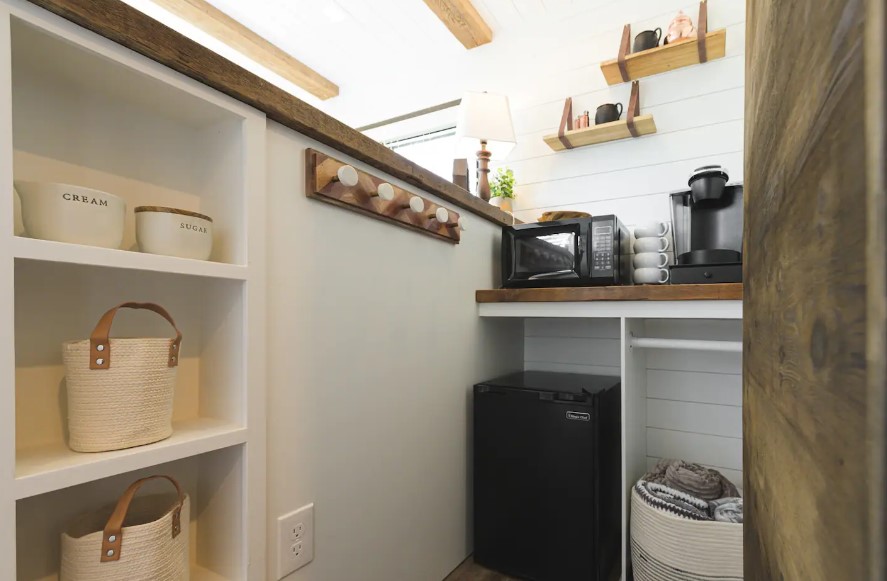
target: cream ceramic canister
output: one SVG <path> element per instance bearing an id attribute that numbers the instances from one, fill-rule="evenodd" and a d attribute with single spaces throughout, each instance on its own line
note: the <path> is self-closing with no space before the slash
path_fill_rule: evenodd
<path id="1" fill-rule="evenodd" d="M 135 208 L 136 222 L 136 239 L 141 252 L 192 259 L 207 260 L 211 255 L 213 243 L 213 221 L 209 216 L 181 209 L 153 206 L 142 206 Z"/>
<path id="2" fill-rule="evenodd" d="M 665 40 L 665 44 L 673 43 L 683 39 L 691 38 L 696 34 L 696 30 L 689 16 L 684 14 L 682 10 L 675 17 L 668 26 Z"/>
<path id="3" fill-rule="evenodd" d="M 74 185 L 59 183 L 22 181 L 16 180 L 13 185 L 20 198 L 23 224 L 26 235 L 32 238 L 75 244 L 87 245 L 117 249 L 122 245 L 126 205 L 123 199 L 110 193 Z"/>

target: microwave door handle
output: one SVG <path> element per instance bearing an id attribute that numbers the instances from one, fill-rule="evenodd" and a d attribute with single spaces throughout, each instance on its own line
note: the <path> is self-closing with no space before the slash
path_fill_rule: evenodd
<path id="1" fill-rule="evenodd" d="M 578 278 L 575 274 L 573 270 L 569 269 L 557 271 L 546 273 L 542 273 L 530 276 L 527 280 L 536 280 L 550 278 L 556 278 L 561 277 L 564 275 L 573 274 L 572 278 Z"/>

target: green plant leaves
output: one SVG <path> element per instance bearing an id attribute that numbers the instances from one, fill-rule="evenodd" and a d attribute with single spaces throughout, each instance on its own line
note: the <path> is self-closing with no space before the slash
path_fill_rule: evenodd
<path id="1" fill-rule="evenodd" d="M 509 168 L 500 167 L 496 171 L 490 181 L 491 197 L 515 198 L 514 189 L 515 181 L 513 171 Z"/>

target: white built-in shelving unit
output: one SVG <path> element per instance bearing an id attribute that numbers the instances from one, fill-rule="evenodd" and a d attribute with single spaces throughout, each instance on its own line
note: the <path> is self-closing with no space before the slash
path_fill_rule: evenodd
<path id="1" fill-rule="evenodd" d="M 656 301 L 525 302 L 478 303 L 480 317 L 524 319 L 524 369 L 615 376 L 621 377 L 622 475 L 622 581 L 626 580 L 629 555 L 630 488 L 659 458 L 680 458 L 716 468 L 742 488 L 741 381 L 742 300 Z"/>
<path id="2" fill-rule="evenodd" d="M 192 497 L 191 534 L 192 580 L 205 581 L 264 579 L 265 458 L 264 279 L 265 117 L 252 109 L 23 1 L 0 0 L 0 310 L 0 320 L 15 323 L 0 327 L 0 513 L 0 580 L 37 581 L 58 580 L 60 533 L 76 515 L 112 503 L 133 479 L 161 472 L 177 476 Z M 165 441 L 126 450 L 88 454 L 72 452 L 66 444 L 66 397 L 61 345 L 67 340 L 87 338 L 102 312 L 126 300 L 163 304 L 175 319 L 184 336 L 174 403 L 174 435 Z M 13 179 L 70 183 L 110 192 L 126 200 L 127 213 L 123 250 L 114 250 L 17 237 Z M 140 205 L 170 206 L 205 213 L 214 219 L 214 252 L 207 262 L 138 253 L 135 240 L 133 207 Z M 125 311 L 116 319 L 112 336 L 167 336 L 168 325 L 151 313 Z"/>

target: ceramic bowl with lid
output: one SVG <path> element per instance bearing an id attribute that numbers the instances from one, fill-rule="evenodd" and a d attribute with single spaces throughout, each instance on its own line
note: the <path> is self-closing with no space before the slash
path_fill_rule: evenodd
<path id="1" fill-rule="evenodd" d="M 16 180 L 13 187 L 20 196 L 22 220 L 25 232 L 30 238 L 118 249 L 122 245 L 126 205 L 123 199 L 106 192 L 78 186 L 60 183 L 21 181 Z"/>
<path id="2" fill-rule="evenodd" d="M 169 256 L 202 260 L 209 260 L 213 245 L 213 221 L 209 216 L 181 209 L 156 206 L 140 206 L 135 208 L 136 224 L 136 239 L 141 252 Z"/>
<path id="3" fill-rule="evenodd" d="M 689 179 L 688 184 L 691 189 L 693 200 L 695 202 L 720 199 L 724 191 L 725 186 L 728 180 L 728 174 L 726 169 L 719 165 L 708 165 L 696 169 L 691 175 Z"/>

